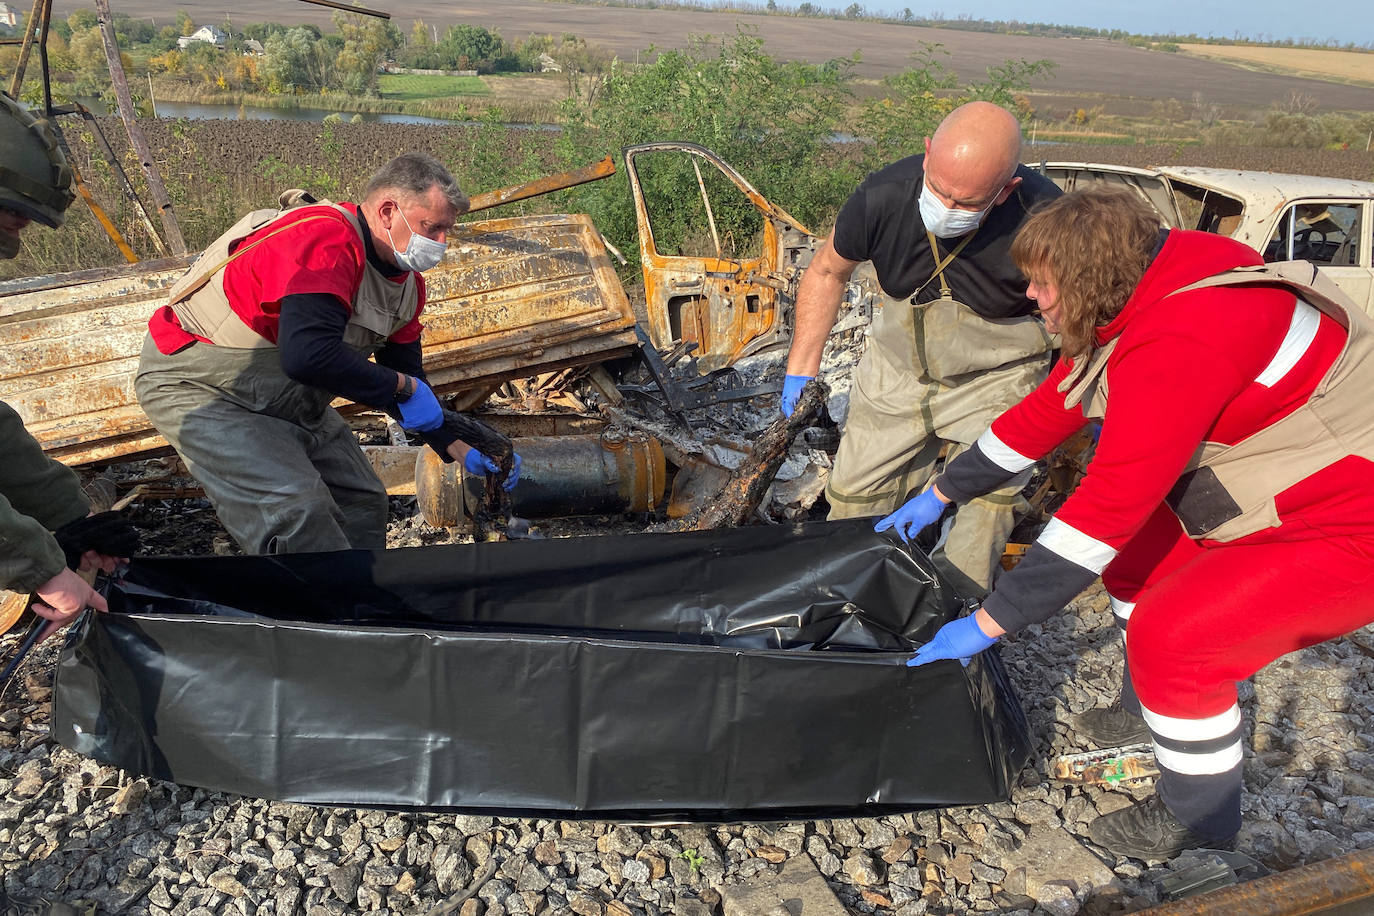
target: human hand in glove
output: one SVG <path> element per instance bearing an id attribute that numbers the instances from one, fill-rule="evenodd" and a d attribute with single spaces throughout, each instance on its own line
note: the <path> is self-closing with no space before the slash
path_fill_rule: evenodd
<path id="1" fill-rule="evenodd" d="M 464 458 L 464 469 L 471 474 L 494 474 L 500 472 L 500 465 L 495 461 L 476 449 L 470 449 Z M 517 453 L 513 453 L 513 464 L 512 469 L 503 483 L 502 488 L 507 491 L 513 490 L 519 480 L 522 462 L 521 456 Z"/>
<path id="2" fill-rule="evenodd" d="M 118 561 L 126 559 L 140 548 L 140 536 L 136 528 L 118 512 L 108 511 L 89 515 L 60 527 L 54 532 L 54 536 L 63 552 L 69 569 L 90 571 L 100 569 L 108 574 L 114 572 Z"/>
<path id="3" fill-rule="evenodd" d="M 1000 637 L 987 635 L 979 624 L 976 613 L 944 624 L 930 641 L 918 649 L 914 657 L 906 662 L 907 666 L 920 666 L 937 660 L 958 659 L 964 664 L 973 656 L 992 646 Z"/>
<path id="4" fill-rule="evenodd" d="M 878 533 L 892 528 L 904 542 L 909 542 L 926 527 L 937 520 L 948 503 L 939 496 L 936 489 L 932 486 L 907 502 L 893 513 L 879 520 L 873 528 Z"/>
<path id="5" fill-rule="evenodd" d="M 786 374 L 780 400 L 780 411 L 785 416 L 790 417 L 794 411 L 801 393 L 807 382 L 811 381 L 815 376 Z"/>
<path id="6" fill-rule="evenodd" d="M 397 398 L 396 403 L 401 416 L 401 426 L 408 431 L 427 432 L 439 428 L 443 423 L 443 410 L 433 391 L 427 383 L 417 378 L 413 378 L 414 390 L 409 396 Z"/>

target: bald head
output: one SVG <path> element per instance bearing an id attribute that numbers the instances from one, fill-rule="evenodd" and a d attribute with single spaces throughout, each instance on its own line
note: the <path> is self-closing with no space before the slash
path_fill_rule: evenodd
<path id="1" fill-rule="evenodd" d="M 964 209 L 981 209 L 1005 200 L 1019 182 L 1014 176 L 1020 158 L 1021 136 L 1018 122 L 1010 112 L 989 102 L 975 101 L 961 106 L 950 113 L 926 142 L 925 172 L 928 186 L 946 205 Z"/>

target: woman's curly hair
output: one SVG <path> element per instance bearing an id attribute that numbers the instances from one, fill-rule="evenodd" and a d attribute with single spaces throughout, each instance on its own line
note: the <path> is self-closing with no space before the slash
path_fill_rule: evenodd
<path id="1" fill-rule="evenodd" d="M 1031 282 L 1051 284 L 1057 288 L 1063 353 L 1068 359 L 1088 355 L 1094 344 L 1094 330 L 1119 314 L 1151 261 L 1161 224 L 1158 214 L 1138 193 L 1126 187 L 1101 185 L 1070 192 L 1039 208 L 1027 219 L 1014 240 L 1010 254 L 1020 270 Z"/>

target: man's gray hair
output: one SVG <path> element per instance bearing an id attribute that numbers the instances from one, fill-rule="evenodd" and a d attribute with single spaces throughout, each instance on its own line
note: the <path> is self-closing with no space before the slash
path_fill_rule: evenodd
<path id="1" fill-rule="evenodd" d="M 368 200 L 380 192 L 397 191 L 416 196 L 425 196 L 433 186 L 438 187 L 446 199 L 460 214 L 467 212 L 470 202 L 446 167 L 435 157 L 419 152 L 409 152 L 392 159 L 371 177 L 364 191 L 363 199 Z"/>

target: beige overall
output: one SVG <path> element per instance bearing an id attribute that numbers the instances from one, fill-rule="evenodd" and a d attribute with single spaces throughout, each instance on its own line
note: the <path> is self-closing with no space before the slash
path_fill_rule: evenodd
<path id="1" fill-rule="evenodd" d="M 1293 261 L 1233 269 L 1179 289 L 1170 295 L 1216 286 L 1282 286 L 1347 329 L 1347 341 L 1305 405 L 1277 422 L 1233 445 L 1204 441 L 1166 499 L 1191 538 L 1228 542 L 1280 524 L 1274 498 L 1295 484 L 1351 454 L 1374 461 L 1374 428 L 1367 423 L 1369 395 L 1374 389 L 1374 322 L 1308 261 Z M 1113 338 L 1060 383 L 1067 408 L 1080 405 L 1087 418 L 1105 417 L 1108 394 L 1107 364 L 1119 338 Z"/>
<path id="2" fill-rule="evenodd" d="M 160 353 L 150 335 L 145 341 L 135 386 L 142 407 L 204 488 L 225 527 L 247 553 L 258 554 L 384 547 L 387 515 L 386 493 L 361 451 L 349 424 L 329 406 L 334 394 L 290 380 L 282 370 L 277 346 L 248 327 L 232 310 L 223 287 L 227 264 L 253 246 L 230 252 L 234 244 L 275 221 L 284 213 L 311 202 L 295 191 L 281 197 L 282 209 L 253 211 L 212 244 L 172 289 L 168 300 L 185 330 L 214 342 L 193 344 L 171 355 Z M 354 300 L 343 343 L 367 356 L 415 317 L 420 303 L 413 273 L 402 283 L 392 282 L 369 264 Z M 331 219 L 330 208 L 344 214 L 361 238 L 363 230 L 355 215 L 330 203 L 300 220 Z M 253 245 L 266 243 L 276 232 L 269 232 Z"/>
<path id="3" fill-rule="evenodd" d="M 888 514 L 928 484 L 943 446 L 948 443 L 947 461 L 972 445 L 1000 414 L 1019 402 L 1045 378 L 1054 341 L 1037 318 L 986 319 L 953 298 L 942 271 L 958 254 L 972 234 L 943 259 L 936 257 L 937 267 L 927 284 L 939 279 L 942 297 L 926 304 L 888 298 L 874 321 L 869 347 L 855 370 L 849 411 L 827 492 L 831 519 Z M 959 507 L 942 549 L 945 561 L 982 589 L 990 589 L 1029 471 L 997 490 Z M 938 251 L 932 236 L 928 238 L 933 252 Z"/>

